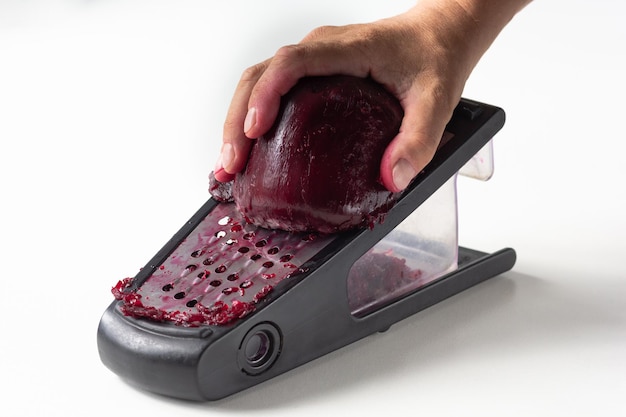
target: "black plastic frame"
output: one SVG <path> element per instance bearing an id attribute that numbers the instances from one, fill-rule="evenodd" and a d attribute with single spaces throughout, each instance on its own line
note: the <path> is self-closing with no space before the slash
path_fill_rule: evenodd
<path id="1" fill-rule="evenodd" d="M 229 325 L 186 328 L 127 317 L 120 312 L 119 302 L 115 301 L 105 311 L 98 328 L 98 348 L 102 362 L 121 377 L 142 389 L 173 397 L 196 400 L 216 400 L 250 387 L 376 332 L 385 330 L 395 323 L 467 288 L 511 269 L 516 261 L 515 251 L 509 248 L 490 254 L 459 247 L 459 268 L 428 285 L 362 317 L 355 317 L 348 307 L 346 282 L 350 268 L 356 260 L 393 229 L 451 177 L 499 131 L 504 124 L 505 117 L 503 109 L 481 103 L 462 99 L 446 129 L 455 135 L 439 149 L 431 162 L 418 176 L 387 215 L 385 222 L 373 228 L 342 233 L 303 266 L 306 271 L 271 293 L 252 314 Z M 137 289 L 213 209 L 218 203 L 210 198 L 148 263 L 135 278 L 134 285 Z M 259 366 L 246 364 L 244 348 L 248 337 L 260 329 L 274 338 L 271 356 Z"/>

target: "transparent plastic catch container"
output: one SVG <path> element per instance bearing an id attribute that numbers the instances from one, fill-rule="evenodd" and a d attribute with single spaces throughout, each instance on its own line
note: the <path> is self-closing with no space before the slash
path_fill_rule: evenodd
<path id="1" fill-rule="evenodd" d="M 458 243 L 456 174 L 392 231 L 353 264 L 347 280 L 348 302 L 353 315 L 359 317 L 366 315 L 389 303 L 425 286 L 457 268 L 458 264 Z M 490 142 L 479 152 L 458 172 L 463 175 L 487 181 L 493 172 L 492 144 Z"/>

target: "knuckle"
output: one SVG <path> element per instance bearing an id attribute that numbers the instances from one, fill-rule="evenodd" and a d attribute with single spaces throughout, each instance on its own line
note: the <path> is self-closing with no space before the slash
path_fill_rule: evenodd
<path id="1" fill-rule="evenodd" d="M 280 61 L 287 61 L 301 59 L 305 54 L 305 49 L 299 44 L 294 44 L 292 45 L 286 45 L 279 48 L 274 55 L 274 59 Z"/>
<path id="2" fill-rule="evenodd" d="M 257 81 L 263 73 L 267 66 L 266 62 L 262 62 L 249 67 L 244 70 L 242 74 L 240 79 L 240 83 L 253 83 Z"/>
<path id="3" fill-rule="evenodd" d="M 306 42 L 326 38 L 327 36 L 335 34 L 339 28 L 337 26 L 325 25 L 317 27 L 311 31 L 303 38 L 302 42 Z"/>
<path id="4" fill-rule="evenodd" d="M 422 101 L 426 101 L 434 114 L 438 114 L 443 118 L 448 118 L 452 116 L 452 113 L 460 98 L 460 94 L 456 93 L 457 89 L 450 86 L 455 84 L 451 81 L 439 79 L 437 75 L 433 75 L 430 80 L 424 83 L 420 83 L 422 91 L 418 93 Z"/>
<path id="5" fill-rule="evenodd" d="M 436 138 L 430 135 L 424 135 L 416 132 L 405 144 L 401 152 L 408 156 L 413 162 L 418 162 L 426 157 L 429 158 L 435 153 L 440 138 Z"/>

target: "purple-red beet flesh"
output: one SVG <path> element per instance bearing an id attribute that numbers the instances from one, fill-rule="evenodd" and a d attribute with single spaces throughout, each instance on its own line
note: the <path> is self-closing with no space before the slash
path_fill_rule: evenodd
<path id="1" fill-rule="evenodd" d="M 399 196 L 388 191 L 379 180 L 380 161 L 387 146 L 398 132 L 403 115 L 403 110 L 398 100 L 381 85 L 370 79 L 347 76 L 305 77 L 283 97 L 277 120 L 268 133 L 257 139 L 253 144 L 245 170 L 237 175 L 232 185 L 232 196 L 239 210 L 249 222 L 261 227 L 294 231 L 311 231 L 329 233 L 372 225 L 381 220 Z M 228 196 L 214 194 L 215 198 L 225 201 Z"/>

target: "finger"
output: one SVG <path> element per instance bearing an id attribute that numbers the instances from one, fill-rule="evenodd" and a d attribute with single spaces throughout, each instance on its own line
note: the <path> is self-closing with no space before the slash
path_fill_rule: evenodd
<path id="1" fill-rule="evenodd" d="M 235 173 L 241 171 L 244 167 L 247 159 L 251 144 L 250 139 L 244 134 L 244 125 L 245 119 L 248 109 L 248 102 L 252 89 L 265 70 L 270 60 L 267 60 L 244 71 L 236 88 L 228 110 L 223 129 L 223 143 L 220 155 L 214 170 L 215 176 L 218 181 L 228 181 L 233 179 Z"/>
<path id="2" fill-rule="evenodd" d="M 413 94 L 404 104 L 405 114 L 398 134 L 391 142 L 385 152 L 381 161 L 381 179 L 384 185 L 389 191 L 396 192 L 404 190 L 418 173 L 428 164 L 434 155 L 446 125 L 450 118 L 454 107 L 446 102 L 440 101 L 434 96 L 423 94 Z"/>

